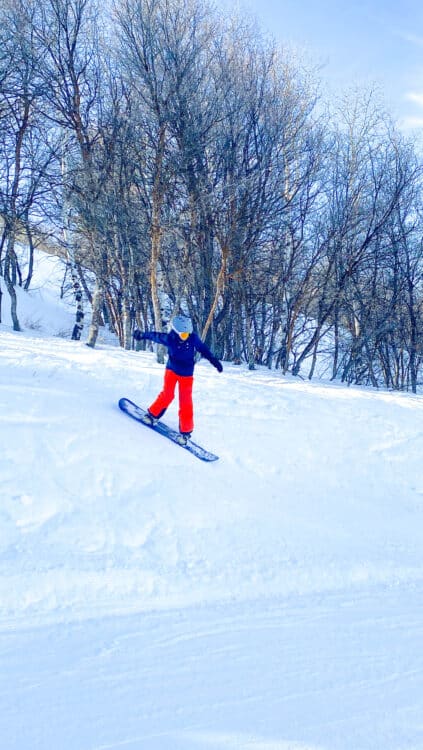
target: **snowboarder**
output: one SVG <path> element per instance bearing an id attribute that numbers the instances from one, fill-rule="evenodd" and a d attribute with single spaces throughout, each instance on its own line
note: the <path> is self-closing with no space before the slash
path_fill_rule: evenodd
<path id="1" fill-rule="evenodd" d="M 151 340 L 168 348 L 168 356 L 165 372 L 163 389 L 148 409 L 143 421 L 151 425 L 161 418 L 174 398 L 176 385 L 178 384 L 179 394 L 179 421 L 180 441 L 182 445 L 186 444 L 190 437 L 194 428 L 192 391 L 193 385 L 193 374 L 195 362 L 195 355 L 197 351 L 204 357 L 221 373 L 223 369 L 221 362 L 212 353 L 193 330 L 191 319 L 183 315 L 177 315 L 171 322 L 171 329 L 169 333 L 163 333 L 155 331 L 143 332 L 135 330 L 133 336 L 135 340 Z"/>

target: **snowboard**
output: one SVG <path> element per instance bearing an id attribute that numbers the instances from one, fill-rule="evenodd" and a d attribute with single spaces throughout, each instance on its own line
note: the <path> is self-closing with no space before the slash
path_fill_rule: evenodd
<path id="1" fill-rule="evenodd" d="M 127 398 L 121 398 L 119 401 L 119 408 L 124 412 L 144 426 L 162 435 L 173 442 L 180 447 L 186 450 L 201 460 L 207 462 L 217 461 L 219 457 L 203 448 L 189 439 L 185 445 L 181 445 L 177 440 L 179 433 L 171 428 L 161 421 L 156 422 L 154 425 L 148 425 L 141 421 L 146 411 Z"/>

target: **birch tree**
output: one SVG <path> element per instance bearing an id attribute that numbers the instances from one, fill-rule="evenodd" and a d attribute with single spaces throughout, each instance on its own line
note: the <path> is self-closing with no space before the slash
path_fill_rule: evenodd
<path id="1" fill-rule="evenodd" d="M 97 18 L 99 10 L 94 0 L 40 0 L 34 20 L 34 31 L 42 56 L 42 62 L 38 72 L 46 105 L 45 113 L 61 132 L 62 142 L 62 169 L 64 228 L 64 242 L 71 271 L 77 311 L 71 339 L 79 340 L 83 329 L 84 312 L 82 305 L 82 292 L 77 269 L 77 250 L 71 210 L 71 198 L 74 170 L 81 168 L 89 173 L 92 147 L 98 136 L 98 109 L 101 97 L 100 84 L 101 76 L 99 58 Z"/>
<path id="2" fill-rule="evenodd" d="M 0 158 L 2 167 L 0 181 L 0 197 L 2 220 L 2 230 L 0 246 L 0 262 L 3 255 L 2 271 L 11 302 L 11 315 L 14 330 L 20 331 L 15 286 L 23 282 L 16 250 L 16 241 L 27 234 L 30 246 L 29 267 L 26 282 L 27 288 L 32 272 L 32 253 L 33 241 L 30 215 L 45 189 L 48 170 L 53 155 L 54 147 L 47 137 L 45 125 L 40 106 L 41 96 L 38 74 L 40 57 L 33 33 L 34 6 L 29 5 L 24 8 L 21 2 L 5 2 L 1 8 L 0 19 L 1 27 L 0 31 L 2 55 L 0 74 Z"/>

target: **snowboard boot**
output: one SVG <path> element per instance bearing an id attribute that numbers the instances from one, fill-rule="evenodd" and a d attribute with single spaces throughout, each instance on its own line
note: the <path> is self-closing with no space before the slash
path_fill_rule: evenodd
<path id="1" fill-rule="evenodd" d="M 143 417 L 142 416 L 141 421 L 145 424 L 149 426 L 153 426 L 158 422 L 157 418 L 152 415 L 148 410 Z"/>
<path id="2" fill-rule="evenodd" d="M 191 433 L 187 432 L 182 433 L 182 432 L 177 436 L 176 441 L 179 445 L 185 446 L 190 438 L 191 438 Z"/>

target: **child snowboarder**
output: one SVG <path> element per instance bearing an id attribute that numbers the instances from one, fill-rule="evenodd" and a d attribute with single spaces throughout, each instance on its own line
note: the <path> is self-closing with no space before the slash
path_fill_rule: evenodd
<path id="1" fill-rule="evenodd" d="M 167 347 L 169 355 L 165 371 L 163 389 L 148 409 L 143 421 L 151 425 L 161 418 L 174 398 L 176 385 L 178 384 L 179 394 L 179 419 L 180 441 L 182 445 L 186 444 L 194 428 L 192 391 L 193 385 L 193 374 L 195 362 L 195 355 L 197 351 L 204 357 L 221 373 L 223 368 L 221 363 L 195 333 L 190 318 L 183 315 L 178 315 L 171 321 L 171 330 L 168 334 L 154 331 L 144 333 L 135 329 L 133 336 L 138 341 L 147 339 Z"/>

